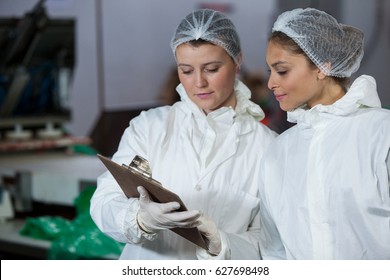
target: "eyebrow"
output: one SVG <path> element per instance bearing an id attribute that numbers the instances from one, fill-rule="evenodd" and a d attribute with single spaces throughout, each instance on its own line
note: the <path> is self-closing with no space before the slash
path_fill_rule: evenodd
<path id="1" fill-rule="evenodd" d="M 272 68 L 274 68 L 279 65 L 288 64 L 288 62 L 284 61 L 280 61 L 276 62 L 272 64 L 271 65 Z"/>
<path id="2" fill-rule="evenodd" d="M 223 62 L 221 61 L 210 61 L 212 62 L 208 62 L 201 65 L 202 67 L 207 66 L 213 64 L 223 64 Z M 193 65 L 183 63 L 179 63 L 178 66 L 193 67 Z"/>

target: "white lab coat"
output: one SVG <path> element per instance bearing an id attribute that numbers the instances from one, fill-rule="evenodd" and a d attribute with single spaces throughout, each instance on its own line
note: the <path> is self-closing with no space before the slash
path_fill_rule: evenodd
<path id="1" fill-rule="evenodd" d="M 265 259 L 390 259 L 390 204 L 389 183 L 390 111 L 382 108 L 376 90 L 375 80 L 369 76 L 360 76 L 352 85 L 346 95 L 332 105 L 326 106 L 318 105 L 309 110 L 299 109 L 288 113 L 289 120 L 298 124 L 280 135 L 262 160 L 260 186 L 262 230 L 262 254 Z"/>
<path id="2" fill-rule="evenodd" d="M 216 259 L 260 259 L 259 238 L 259 192 L 257 182 L 260 158 L 268 144 L 275 138 L 276 134 L 258 121 L 265 116 L 260 107 L 249 100 L 250 91 L 244 84 L 237 80 L 235 87 L 238 102 L 235 109 L 224 107 L 206 115 L 188 98 L 181 84 L 177 88 L 182 100 L 175 104 L 145 111 L 131 121 L 129 126 L 125 131 L 113 159 L 117 164 L 130 163 L 135 155 L 139 155 L 149 161 L 154 179 L 160 181 L 163 185 L 179 195 L 189 210 L 196 209 L 205 213 L 213 219 L 220 231 L 222 242 L 222 252 Z M 118 241 L 127 243 L 120 258 L 125 259 L 203 259 L 212 258 L 207 252 L 167 229 L 160 231 L 157 236 L 147 234 L 141 231 L 137 225 L 135 216 L 139 206 L 138 199 L 127 199 L 112 176 L 106 172 L 98 178 L 98 187 L 91 201 L 91 215 L 97 226 L 105 233 Z"/>

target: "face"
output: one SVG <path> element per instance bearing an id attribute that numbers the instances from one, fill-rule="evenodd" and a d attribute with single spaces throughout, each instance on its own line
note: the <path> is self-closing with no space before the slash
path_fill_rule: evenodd
<path id="1" fill-rule="evenodd" d="M 276 43 L 270 41 L 267 46 L 266 59 L 268 65 L 270 69 L 270 76 L 268 82 L 268 86 L 274 93 L 276 99 L 279 103 L 282 110 L 287 111 L 293 110 L 300 106 L 305 104 L 311 108 L 312 107 L 318 104 L 326 104 L 327 102 L 323 83 L 319 82 L 326 77 L 321 73 L 319 69 L 312 66 L 304 55 L 300 54 L 296 54 Z"/>
<path id="2" fill-rule="evenodd" d="M 238 67 L 223 48 L 212 44 L 203 44 L 195 47 L 185 43 L 178 46 L 176 50 L 176 57 L 178 68 L 178 75 L 180 80 L 190 99 L 207 114 L 222 107 L 229 106 L 235 107 L 236 103 L 236 97 L 234 93 L 234 84 Z"/>

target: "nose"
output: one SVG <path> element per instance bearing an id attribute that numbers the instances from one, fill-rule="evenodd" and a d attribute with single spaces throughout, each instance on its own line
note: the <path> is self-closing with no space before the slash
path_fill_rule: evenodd
<path id="1" fill-rule="evenodd" d="M 207 80 L 204 75 L 205 75 L 202 71 L 198 71 L 196 75 L 196 79 L 195 83 L 196 87 L 201 88 L 207 86 Z"/>
<path id="2" fill-rule="evenodd" d="M 275 90 L 276 87 L 277 89 L 277 85 L 275 80 L 272 75 L 271 73 L 270 76 L 269 76 L 267 85 L 270 90 Z"/>

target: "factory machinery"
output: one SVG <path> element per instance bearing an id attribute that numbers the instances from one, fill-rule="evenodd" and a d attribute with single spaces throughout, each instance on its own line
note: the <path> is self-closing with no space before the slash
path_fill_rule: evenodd
<path id="1" fill-rule="evenodd" d="M 52 19 L 47 14 L 44 0 L 40 0 L 32 9 L 19 18 L 0 18 L 0 225 L 0 254 L 18 254 L 23 251 L 30 252 L 26 257 L 44 257 L 43 253 L 49 248 L 50 243 L 21 236 L 19 232 L 26 218 L 42 215 L 59 215 L 70 218 L 74 215 L 74 200 L 86 186 L 96 185 L 96 179 L 105 169 L 98 159 L 90 154 L 73 152 L 75 145 L 89 147 L 90 141 L 89 137 L 75 137 L 66 132 L 65 124 L 71 120 L 71 109 L 69 105 L 75 61 L 75 19 Z"/>

